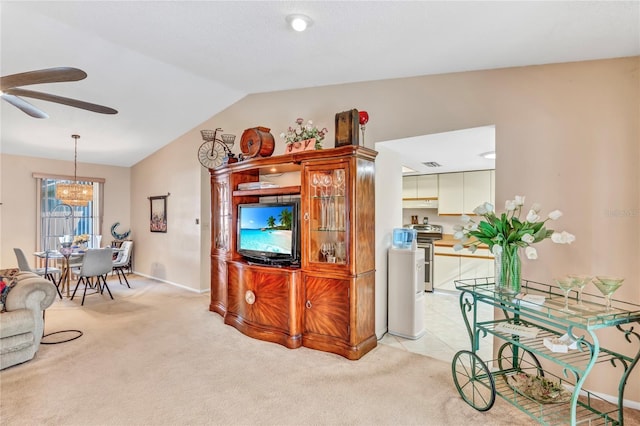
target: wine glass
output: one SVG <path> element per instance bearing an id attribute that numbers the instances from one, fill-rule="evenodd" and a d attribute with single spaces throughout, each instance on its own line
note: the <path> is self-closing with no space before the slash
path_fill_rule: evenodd
<path id="1" fill-rule="evenodd" d="M 574 285 L 574 283 L 572 279 L 568 277 L 563 277 L 561 278 L 555 278 L 554 280 L 558 286 L 564 293 L 564 307 L 560 311 L 567 313 L 574 313 L 574 311 L 570 310 L 568 306 L 568 294 Z"/>
<path id="2" fill-rule="evenodd" d="M 622 284 L 624 278 L 615 277 L 609 276 L 597 276 L 593 282 L 600 292 L 605 296 L 606 302 L 606 310 L 607 312 L 611 310 L 611 296 Z"/>
<path id="3" fill-rule="evenodd" d="M 578 306 L 584 308 L 582 297 L 582 292 L 584 288 L 587 284 L 593 280 L 593 277 L 588 275 L 571 275 L 567 276 L 573 281 L 573 287 L 577 288 L 578 294 Z"/>
<path id="4" fill-rule="evenodd" d="M 345 170 L 343 169 L 339 169 L 335 171 L 335 180 L 334 185 L 336 189 L 336 195 L 344 195 L 345 177 Z"/>
<path id="5" fill-rule="evenodd" d="M 71 254 L 73 249 L 72 248 L 73 239 L 74 239 L 73 235 L 69 235 L 67 234 L 58 238 L 59 240 L 60 245 L 59 252 L 64 255 L 67 256 Z"/>
<path id="6" fill-rule="evenodd" d="M 321 244 L 321 252 L 325 260 L 326 261 L 327 261 L 327 257 L 329 253 L 330 249 L 330 243 L 326 243 L 326 242 Z"/>
<path id="7" fill-rule="evenodd" d="M 321 182 L 321 178 L 319 174 L 318 173 L 314 173 L 312 176 L 312 180 L 311 185 L 313 186 L 315 193 L 316 198 L 318 195 L 318 186 L 319 186 Z"/>
<path id="8" fill-rule="evenodd" d="M 336 260 L 341 263 L 345 261 L 346 255 L 345 243 L 340 241 L 336 243 L 336 244 L 335 250 Z"/>
<path id="9" fill-rule="evenodd" d="M 331 175 L 327 174 L 323 174 L 321 178 L 321 185 L 325 188 L 324 195 L 326 196 L 330 196 L 331 194 L 330 188 L 332 185 L 332 179 Z"/>

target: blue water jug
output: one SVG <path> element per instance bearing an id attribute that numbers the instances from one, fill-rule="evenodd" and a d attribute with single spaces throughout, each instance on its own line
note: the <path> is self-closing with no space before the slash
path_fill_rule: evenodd
<path id="1" fill-rule="evenodd" d="M 393 231 L 393 241 L 392 243 L 394 248 L 407 249 L 411 249 L 413 242 L 417 237 L 417 232 L 415 229 L 407 228 L 395 228 Z"/>

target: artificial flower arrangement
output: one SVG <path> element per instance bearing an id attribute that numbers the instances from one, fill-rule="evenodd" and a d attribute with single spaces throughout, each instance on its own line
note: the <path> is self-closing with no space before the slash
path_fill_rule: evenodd
<path id="1" fill-rule="evenodd" d="M 73 244 L 76 245 L 84 244 L 88 242 L 89 240 L 89 235 L 87 234 L 82 234 L 74 236 Z"/>
<path id="2" fill-rule="evenodd" d="M 280 134 L 280 137 L 284 139 L 287 145 L 306 140 L 315 138 L 315 149 L 322 149 L 322 141 L 328 132 L 327 128 L 318 129 L 313 123 L 312 120 L 308 120 L 304 125 L 304 118 L 297 118 L 295 127 L 289 127 L 287 131 Z"/>
<path id="3" fill-rule="evenodd" d="M 525 248 L 525 254 L 528 259 L 537 259 L 537 251 L 531 245 L 550 237 L 554 243 L 569 244 L 575 240 L 575 236 L 565 231 L 559 232 L 546 228 L 545 225 L 548 220 L 556 220 L 562 216 L 562 212 L 558 210 L 551 211 L 543 221 L 540 215 L 541 208 L 539 204 L 533 204 L 523 222 L 520 218 L 525 200 L 525 196 L 515 196 L 515 200 L 508 200 L 505 204 L 505 212 L 497 216 L 491 203 L 486 202 L 473 210 L 476 215 L 481 216 L 485 219 L 477 223 L 467 215 L 462 215 L 463 225 L 456 225 L 454 237 L 462 241 L 454 246 L 455 251 L 462 250 L 466 245 L 473 253 L 482 242 L 488 245 L 493 254 L 498 254 L 506 246 L 511 246 L 517 248 Z M 471 237 L 476 239 L 470 242 Z"/>

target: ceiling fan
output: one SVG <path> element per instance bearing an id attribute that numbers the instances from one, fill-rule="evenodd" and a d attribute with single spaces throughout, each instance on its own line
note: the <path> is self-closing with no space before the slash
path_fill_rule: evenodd
<path id="1" fill-rule="evenodd" d="M 0 78 L 0 96 L 6 101 L 31 116 L 37 118 L 48 118 L 47 114 L 21 98 L 26 97 L 62 104 L 103 114 L 117 114 L 117 110 L 107 107 L 78 100 L 36 91 L 28 90 L 20 88 L 19 86 L 48 83 L 78 81 L 87 77 L 86 73 L 80 69 L 68 67 L 57 67 L 9 75 Z"/>

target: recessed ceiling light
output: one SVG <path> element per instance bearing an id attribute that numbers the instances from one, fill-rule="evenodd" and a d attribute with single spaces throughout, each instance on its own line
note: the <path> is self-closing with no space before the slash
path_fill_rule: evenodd
<path id="1" fill-rule="evenodd" d="M 487 152 L 480 154 L 480 156 L 486 159 L 496 159 L 496 155 L 495 151 L 491 151 Z"/>
<path id="2" fill-rule="evenodd" d="M 313 22 L 308 16 L 300 14 L 294 14 L 286 16 L 286 20 L 289 25 L 296 31 L 301 32 L 306 30 L 306 28 L 310 26 Z"/>
<path id="3" fill-rule="evenodd" d="M 406 166 L 402 166 L 402 173 L 414 173 L 417 171 Z"/>

